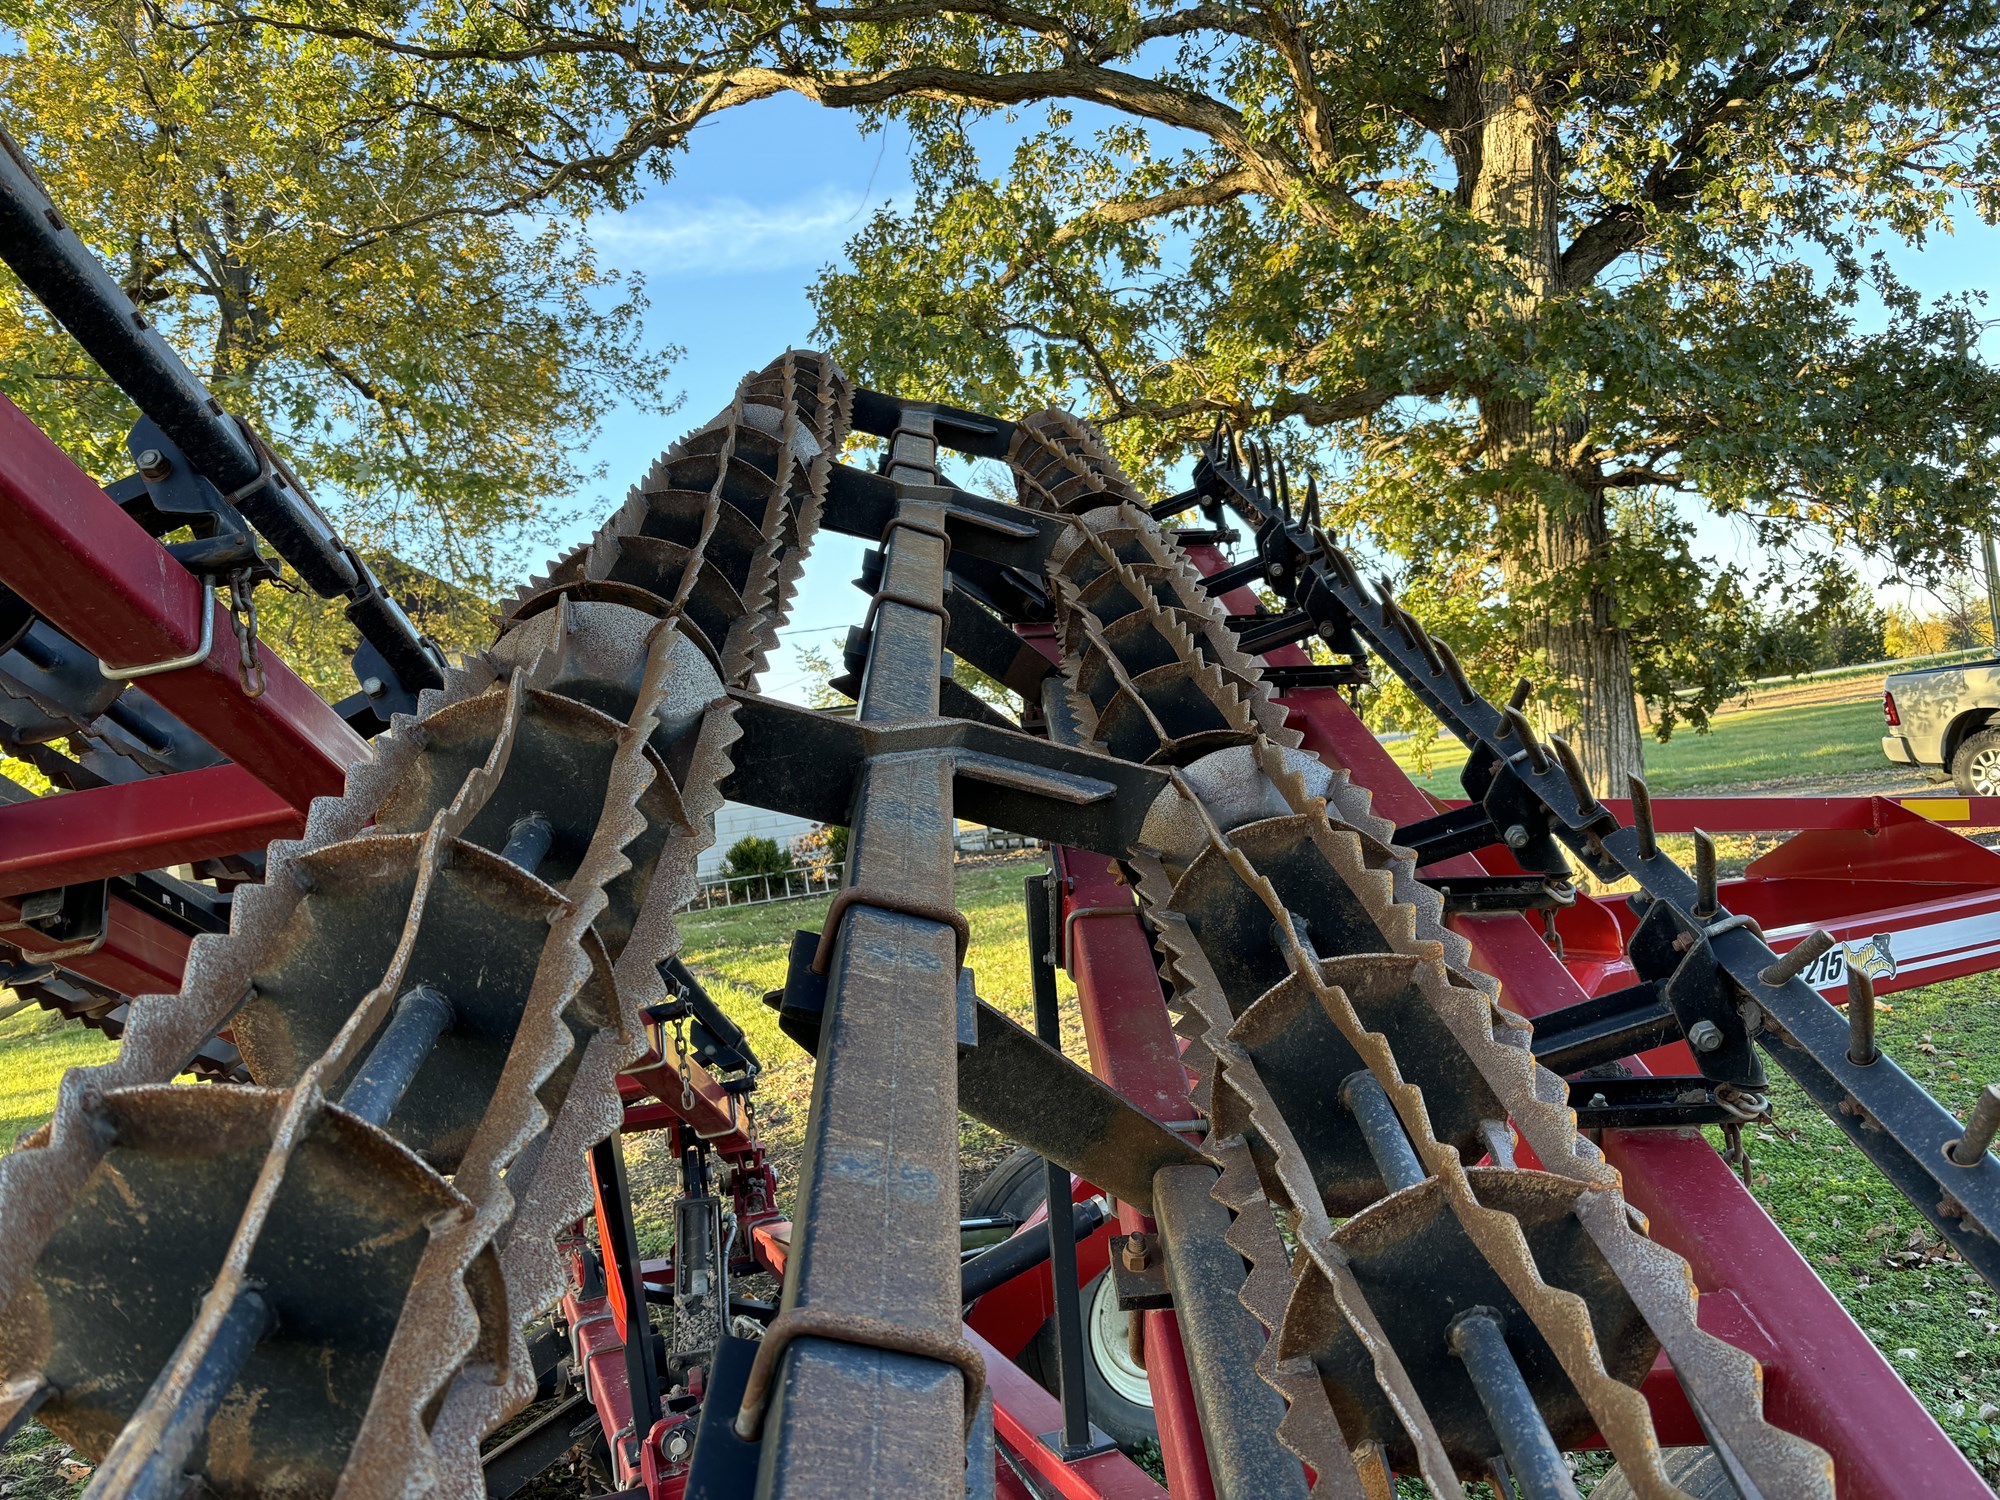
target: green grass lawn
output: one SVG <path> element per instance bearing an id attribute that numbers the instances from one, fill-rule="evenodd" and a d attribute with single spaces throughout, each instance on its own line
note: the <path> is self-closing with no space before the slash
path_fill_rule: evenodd
<path id="1" fill-rule="evenodd" d="M 9 1149 L 20 1136 L 44 1123 L 53 1109 L 56 1089 L 63 1072 L 70 1067 L 106 1061 L 116 1053 L 116 1043 L 79 1024 L 68 1023 L 52 1013 L 32 1007 L 0 1022 L 0 1150 Z"/>
<path id="2" fill-rule="evenodd" d="M 1745 711 L 1716 718 L 1709 733 L 1698 734 L 1683 725 L 1665 745 L 1647 736 L 1644 747 L 1649 788 L 1661 794 L 1702 788 L 1733 789 L 1761 783 L 1837 777 L 1854 773 L 1892 769 L 1880 750 L 1883 720 L 1879 700 L 1869 700 Z M 1445 736 L 1426 748 L 1413 741 L 1396 741 L 1387 747 L 1402 767 L 1436 796 L 1463 797 L 1459 774 L 1467 755 L 1463 746 Z"/>

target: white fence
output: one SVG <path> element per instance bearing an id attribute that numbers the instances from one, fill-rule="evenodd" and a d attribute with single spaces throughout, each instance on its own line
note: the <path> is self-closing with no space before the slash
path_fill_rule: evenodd
<path id="1" fill-rule="evenodd" d="M 719 907 L 761 904 L 833 894 L 841 886 L 845 865 L 832 863 L 823 865 L 800 865 L 777 873 L 706 877 L 688 910 L 703 911 Z M 962 830 L 955 843 L 960 857 L 1041 848 L 1040 841 L 990 827 Z"/>

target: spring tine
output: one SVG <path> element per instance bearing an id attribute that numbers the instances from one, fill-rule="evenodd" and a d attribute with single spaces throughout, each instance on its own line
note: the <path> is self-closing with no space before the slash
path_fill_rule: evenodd
<path id="1" fill-rule="evenodd" d="M 1430 675 L 1434 677 L 1443 675 L 1444 669 L 1437 647 L 1441 645 L 1421 624 L 1406 612 L 1402 612 L 1414 631 L 1416 647 L 1424 658 Z"/>
<path id="2" fill-rule="evenodd" d="M 1453 648 L 1440 637 L 1432 637 L 1446 672 L 1462 704 L 1472 704 L 1477 696 Z"/>
<path id="3" fill-rule="evenodd" d="M 1564 772 L 1581 812 L 1589 812 L 1602 806 L 1590 787 L 1580 760 L 1573 749 L 1563 737 L 1557 734 L 1550 734 L 1549 743 Z"/>
<path id="4" fill-rule="evenodd" d="M 1875 1041 L 1876 996 L 1872 977 L 1859 965 L 1849 964 L 1846 976 L 1850 1038 L 1847 1056 L 1849 1061 L 1859 1066 L 1872 1065 L 1880 1057 Z"/>
<path id="5" fill-rule="evenodd" d="M 1760 973 L 1759 978 L 1764 985 L 1773 988 L 1781 987 L 1797 977 L 1833 947 L 1837 940 L 1823 929 L 1815 929 Z"/>
<path id="6" fill-rule="evenodd" d="M 1717 856 L 1714 838 L 1704 830 L 1696 829 L 1693 834 L 1694 846 L 1694 873 L 1697 890 L 1693 915 L 1699 919 L 1706 920 L 1714 915 L 1719 905 Z"/>
<path id="7" fill-rule="evenodd" d="M 1973 1167 L 1981 1164 L 2000 1126 L 2000 1084 L 1989 1084 L 1981 1091 L 1963 1136 L 1946 1147 L 1946 1154 L 1953 1163 L 1962 1167 Z"/>
<path id="8" fill-rule="evenodd" d="M 1537 775 L 1550 770 L 1550 762 L 1546 752 L 1530 724 L 1521 710 L 1510 705 L 1504 712 L 1507 722 L 1527 753 L 1530 764 Z"/>
<path id="9" fill-rule="evenodd" d="M 1350 589 L 1357 589 L 1361 587 L 1361 579 L 1357 568 L 1347 552 L 1337 546 L 1332 546 L 1328 556 L 1344 586 Z"/>
<path id="10" fill-rule="evenodd" d="M 1641 859 L 1649 860 L 1657 856 L 1658 851 L 1654 820 L 1651 807 L 1649 787 L 1642 777 L 1628 773 L 1628 788 L 1632 807 L 1633 825 L 1638 837 L 1638 851 Z"/>

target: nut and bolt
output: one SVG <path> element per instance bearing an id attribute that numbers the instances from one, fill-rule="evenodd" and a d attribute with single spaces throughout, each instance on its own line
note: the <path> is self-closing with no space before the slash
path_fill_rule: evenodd
<path id="1" fill-rule="evenodd" d="M 1272 562 L 1267 567 L 1267 575 L 1274 579 L 1286 576 L 1287 568 L 1282 562 Z"/>
<path id="2" fill-rule="evenodd" d="M 1701 1020 L 1687 1031 L 1687 1042 L 1698 1052 L 1713 1052 L 1723 1045 L 1724 1035 L 1720 1027 L 1712 1020 Z"/>
<path id="3" fill-rule="evenodd" d="M 1121 1248 L 1121 1257 L 1124 1268 L 1131 1272 L 1142 1272 L 1147 1269 L 1150 1258 L 1150 1239 L 1145 1233 L 1136 1233 L 1126 1237 Z"/>
<path id="4" fill-rule="evenodd" d="M 1531 834 L 1527 827 L 1521 824 L 1509 825 L 1504 834 L 1504 841 L 1509 848 L 1517 850 L 1524 848 L 1531 841 Z"/>
<path id="5" fill-rule="evenodd" d="M 171 463 L 159 449 L 149 448 L 139 453 L 136 460 L 138 471 L 146 479 L 156 481 L 166 479 L 172 472 Z"/>

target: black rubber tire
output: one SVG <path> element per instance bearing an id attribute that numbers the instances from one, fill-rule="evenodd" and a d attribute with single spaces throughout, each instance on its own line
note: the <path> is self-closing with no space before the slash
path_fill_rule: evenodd
<path id="1" fill-rule="evenodd" d="M 1030 1149 L 1019 1148 L 991 1170 L 967 1198 L 961 1210 L 965 1217 L 1008 1216 L 1024 1220 L 1046 1201 L 1046 1183 L 1043 1159 Z"/>
<path id="2" fill-rule="evenodd" d="M 2000 729 L 1984 729 L 1970 735 L 1957 747 L 1952 760 L 1952 774 L 1957 790 L 1966 796 L 1991 795 L 2000 792 L 2000 785 L 1990 785 L 1982 789 L 1976 776 L 1974 762 L 1979 759 L 1988 763 L 1981 768 L 1989 782 L 1994 774 L 1992 764 L 2000 755 Z"/>
<path id="3" fill-rule="evenodd" d="M 1694 1500 L 1736 1500 L 1737 1492 L 1714 1452 L 1706 1447 L 1675 1447 L 1662 1450 L 1661 1459 L 1667 1478 Z M 1634 1490 L 1618 1465 L 1614 1466 L 1591 1490 L 1591 1500 L 1634 1500 Z"/>
<path id="4" fill-rule="evenodd" d="M 966 1199 L 961 1211 L 968 1217 L 1005 1214 L 1024 1219 L 1047 1200 L 1043 1158 L 1022 1147 L 993 1169 Z M 1098 1364 L 1087 1336 L 1085 1342 L 1085 1388 L 1091 1421 L 1126 1450 L 1157 1441 L 1158 1430 L 1151 1405 L 1135 1402 L 1113 1387 Z M 1017 1364 L 1047 1390 L 1056 1391 L 1058 1363 L 1055 1319 L 1048 1319 L 1017 1357 Z M 1088 1319 L 1105 1278 L 1104 1272 L 1080 1289 L 1079 1305 Z"/>

